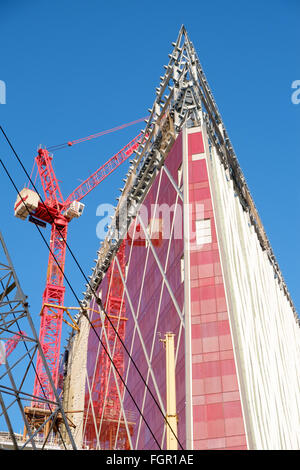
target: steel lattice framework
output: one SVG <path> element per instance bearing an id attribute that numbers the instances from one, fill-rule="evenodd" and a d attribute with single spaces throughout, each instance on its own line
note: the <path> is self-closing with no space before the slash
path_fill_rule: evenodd
<path id="1" fill-rule="evenodd" d="M 2 235 L 0 232 L 0 282 L 1 286 L 0 301 L 0 340 L 9 344 L 13 341 L 15 350 L 8 349 L 0 367 L 0 399 L 1 409 L 0 422 L 4 421 L 0 429 L 4 430 L 4 422 L 8 430 L 6 445 L 9 440 L 14 449 L 30 448 L 35 450 L 49 446 L 49 437 L 55 430 L 57 437 L 56 442 L 57 448 L 76 448 L 71 432 L 70 427 L 55 387 L 29 311 L 27 299 L 22 290 L 6 246 Z M 32 394 L 32 381 L 36 371 L 34 365 L 38 353 L 47 378 L 47 387 L 50 387 L 52 399 L 49 400 L 47 391 L 43 389 L 44 383 L 40 383 L 41 393 L 37 395 Z M 30 420 L 26 411 L 29 409 L 32 401 L 45 409 L 47 413 L 47 418 L 32 415 Z M 20 422 L 24 424 L 24 432 L 23 437 L 18 434 Z"/>

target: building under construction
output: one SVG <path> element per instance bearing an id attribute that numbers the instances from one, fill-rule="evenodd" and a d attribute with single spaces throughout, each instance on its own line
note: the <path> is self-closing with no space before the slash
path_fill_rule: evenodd
<path id="1" fill-rule="evenodd" d="M 300 359 L 299 322 L 290 296 L 193 45 L 182 26 L 157 89 L 155 101 L 149 113 L 142 139 L 130 167 L 105 239 L 101 245 L 82 302 L 83 312 L 78 321 L 79 330 L 70 335 L 65 355 L 64 406 L 76 426 L 74 437 L 79 449 L 300 449 L 300 377 L 298 364 Z M 168 335 L 175 343 L 167 352 Z M 166 362 L 174 357 L 174 375 L 172 380 L 173 367 Z"/>
<path id="2" fill-rule="evenodd" d="M 58 259 L 58 269 L 50 255 L 46 290 L 44 294 L 40 338 L 55 386 L 50 390 L 47 368 L 42 353 L 38 361 L 34 396 L 39 396 L 44 388 L 50 401 L 59 393 L 64 409 L 73 430 L 65 428 L 66 439 L 79 449 L 195 449 L 300 449 L 300 375 L 299 371 L 300 353 L 299 319 L 204 73 L 192 43 L 182 25 L 157 88 L 154 102 L 143 130 L 130 144 L 125 153 L 132 158 L 115 211 L 99 249 L 75 319 L 69 315 L 72 327 L 59 372 L 58 364 L 63 305 L 63 272 L 68 222 L 82 213 L 81 197 L 99 182 L 99 171 L 72 193 L 66 201 L 56 199 L 58 184 L 51 172 L 51 158 L 46 150 L 40 149 L 37 159 L 46 197 L 42 205 L 35 192 L 22 192 L 15 206 L 15 215 L 25 219 L 28 214 L 52 226 L 51 242 Z M 43 422 L 46 415 L 43 406 L 36 400 L 27 413 L 32 421 L 37 414 Z"/>

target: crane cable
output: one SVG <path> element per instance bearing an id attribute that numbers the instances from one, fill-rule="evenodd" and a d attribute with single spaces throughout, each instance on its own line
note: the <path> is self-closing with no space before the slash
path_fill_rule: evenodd
<path id="1" fill-rule="evenodd" d="M 138 123 L 143 121 L 148 118 L 147 117 L 143 117 L 131 122 L 123 124 L 107 130 L 101 131 L 97 133 L 78 139 L 47 147 L 47 150 L 52 151 L 50 152 L 55 151 L 81 143 L 110 133 L 115 132 L 122 129 Z"/>

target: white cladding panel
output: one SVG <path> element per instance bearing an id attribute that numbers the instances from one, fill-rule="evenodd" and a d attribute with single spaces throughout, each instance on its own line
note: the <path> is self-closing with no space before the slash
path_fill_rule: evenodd
<path id="1" fill-rule="evenodd" d="M 248 213 L 244 211 L 234 190 L 232 181 L 226 174 L 213 148 L 211 158 L 208 159 L 209 172 L 223 269 L 232 331 L 247 431 L 249 449 L 300 449 L 300 330 L 292 308 L 278 282 L 266 252 L 262 250 L 253 227 L 250 223 Z"/>

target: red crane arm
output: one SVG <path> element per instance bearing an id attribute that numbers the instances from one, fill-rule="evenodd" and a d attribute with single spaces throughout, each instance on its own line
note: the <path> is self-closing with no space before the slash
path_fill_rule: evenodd
<path id="1" fill-rule="evenodd" d="M 142 133 L 140 133 L 131 141 L 97 170 L 76 188 L 68 197 L 64 203 L 63 210 L 64 210 L 74 201 L 79 201 L 82 199 L 120 165 L 127 159 L 129 158 L 139 145 L 141 139 Z"/>

